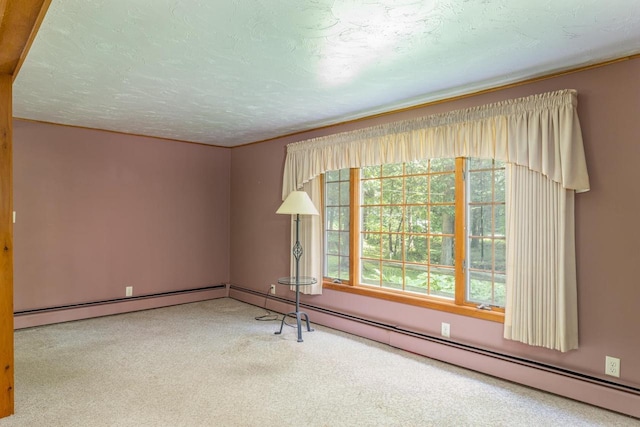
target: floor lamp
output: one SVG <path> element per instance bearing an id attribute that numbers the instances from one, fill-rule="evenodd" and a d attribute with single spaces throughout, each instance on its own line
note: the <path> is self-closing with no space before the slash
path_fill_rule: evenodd
<path id="1" fill-rule="evenodd" d="M 300 311 L 299 303 L 300 297 L 300 286 L 309 285 L 316 283 L 316 279 L 312 277 L 300 277 L 299 270 L 300 259 L 303 253 L 303 249 L 299 240 L 299 231 L 300 215 L 319 215 L 318 211 L 305 191 L 293 191 L 288 196 L 276 212 L 278 214 L 286 214 L 295 215 L 295 242 L 292 252 L 295 259 L 295 273 L 294 277 L 279 278 L 278 283 L 286 285 L 294 285 L 296 298 L 295 303 L 295 311 L 284 315 L 281 323 L 280 330 L 274 334 L 281 334 L 285 319 L 290 315 L 295 315 L 297 324 L 298 342 L 302 342 L 301 316 L 305 316 L 307 331 L 313 331 L 310 327 L 308 314 Z"/>

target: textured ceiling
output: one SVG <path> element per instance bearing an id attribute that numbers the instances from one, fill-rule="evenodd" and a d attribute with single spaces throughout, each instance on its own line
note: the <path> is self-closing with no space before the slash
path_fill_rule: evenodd
<path id="1" fill-rule="evenodd" d="M 53 0 L 14 86 L 14 117 L 225 146 L 248 143 L 491 87 L 640 52 L 640 0 L 630 0 L 222 0 Z"/>

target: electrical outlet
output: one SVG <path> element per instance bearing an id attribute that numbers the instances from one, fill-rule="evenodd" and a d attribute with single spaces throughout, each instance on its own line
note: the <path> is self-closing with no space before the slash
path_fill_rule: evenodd
<path id="1" fill-rule="evenodd" d="M 441 335 L 444 337 L 449 338 L 450 336 L 450 324 L 448 323 L 444 323 L 444 321 L 441 325 Z"/>
<path id="2" fill-rule="evenodd" d="M 126 286 L 125 289 L 125 296 L 129 297 L 133 295 L 133 286 Z"/>
<path id="3" fill-rule="evenodd" d="M 605 374 L 611 376 L 620 378 L 620 359 L 618 358 L 613 357 L 609 356 L 605 356 Z"/>
<path id="4" fill-rule="evenodd" d="M 275 284 L 271 284 L 270 287 L 270 294 L 276 294 L 276 286 Z"/>

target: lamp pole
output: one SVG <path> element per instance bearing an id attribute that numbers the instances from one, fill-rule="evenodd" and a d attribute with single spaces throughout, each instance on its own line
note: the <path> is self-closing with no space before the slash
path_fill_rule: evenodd
<path id="1" fill-rule="evenodd" d="M 296 214 L 296 220 L 295 218 L 296 228 L 296 242 L 293 248 L 293 253 L 295 260 L 295 275 L 296 297 L 296 312 L 299 312 L 299 288 L 300 284 L 299 273 L 299 267 L 300 259 L 303 253 L 303 249 L 299 241 L 299 223 L 300 221 L 299 214 Z"/>

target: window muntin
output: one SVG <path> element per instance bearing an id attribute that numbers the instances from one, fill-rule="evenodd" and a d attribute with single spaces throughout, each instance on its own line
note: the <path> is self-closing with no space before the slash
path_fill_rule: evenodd
<path id="1" fill-rule="evenodd" d="M 351 187 L 346 186 L 350 172 L 346 169 L 325 174 L 325 212 L 327 216 L 325 232 L 325 273 L 328 279 L 339 278 L 344 282 L 353 279 L 350 284 L 363 289 L 376 289 L 444 301 L 459 305 L 504 307 L 505 259 L 505 177 L 504 164 L 491 160 L 461 159 L 439 159 L 365 167 L 353 170 Z M 349 214 L 340 217 L 348 222 L 337 225 L 328 216 L 335 218 L 335 207 L 347 208 L 351 206 L 351 219 L 355 224 L 349 232 Z M 347 247 L 340 246 L 343 252 L 335 251 L 336 240 L 327 241 L 327 231 L 341 231 L 340 239 Z M 351 203 L 337 204 L 329 199 L 328 191 L 337 192 Z M 337 191 L 336 182 L 342 182 L 345 190 L 354 189 L 350 195 Z M 341 257 L 340 269 L 336 268 L 335 257 Z M 355 255 L 349 264 L 349 250 Z M 355 233 L 350 240 L 346 236 L 350 232 Z"/>

